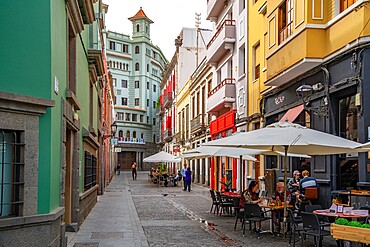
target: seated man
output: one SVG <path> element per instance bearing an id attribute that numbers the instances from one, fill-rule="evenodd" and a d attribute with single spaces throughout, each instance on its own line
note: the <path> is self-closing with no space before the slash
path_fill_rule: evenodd
<path id="1" fill-rule="evenodd" d="M 274 194 L 272 198 L 275 198 L 270 202 L 273 203 L 276 205 L 281 206 L 279 205 L 284 205 L 284 203 L 290 204 L 291 202 L 291 192 L 287 190 L 286 193 L 286 199 L 285 201 L 284 194 L 285 186 L 283 182 L 278 182 L 277 185 L 277 189 Z M 279 221 L 278 221 L 282 214 L 279 210 L 274 210 L 273 213 L 273 220 L 276 225 L 277 225 Z"/>
<path id="2" fill-rule="evenodd" d="M 306 170 L 302 172 L 303 179 L 300 181 L 299 186 L 299 190 L 302 195 L 305 195 L 306 189 L 307 188 L 319 188 L 317 181 L 314 177 L 310 177 L 309 174 L 310 173 Z"/>
<path id="3" fill-rule="evenodd" d="M 180 171 L 179 170 L 177 174 L 174 178 L 174 187 L 178 186 L 177 185 L 177 182 L 180 181 L 181 181 L 182 175 Z"/>

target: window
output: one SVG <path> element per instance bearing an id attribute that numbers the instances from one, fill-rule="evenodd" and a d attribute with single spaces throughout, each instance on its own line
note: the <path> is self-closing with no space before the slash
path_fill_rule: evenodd
<path id="1" fill-rule="evenodd" d="M 149 107 L 149 99 L 147 99 L 147 103 L 146 106 Z"/>
<path id="2" fill-rule="evenodd" d="M 125 113 L 125 121 L 131 121 L 131 119 L 130 116 L 131 118 L 130 113 Z"/>
<path id="3" fill-rule="evenodd" d="M 149 72 L 149 68 L 150 70 L 149 65 L 149 64 L 147 64 L 147 72 Z"/>
<path id="4" fill-rule="evenodd" d="M 279 44 L 283 42 L 285 40 L 292 34 L 293 26 L 293 0 L 286 0 L 279 8 Z"/>
<path id="5" fill-rule="evenodd" d="M 123 137 L 123 132 L 124 131 L 120 130 L 118 135 L 119 137 Z"/>
<path id="6" fill-rule="evenodd" d="M 156 92 L 156 85 L 153 85 L 153 92 Z"/>
<path id="7" fill-rule="evenodd" d="M 130 131 L 128 129 L 126 132 L 126 138 L 130 138 Z"/>
<path id="8" fill-rule="evenodd" d="M 135 81 L 134 84 L 135 82 L 135 88 L 139 88 L 139 81 Z"/>
<path id="9" fill-rule="evenodd" d="M 278 156 L 272 155 L 266 155 L 265 158 L 266 156 L 266 161 L 265 166 L 266 164 L 266 169 L 278 169 Z"/>
<path id="10" fill-rule="evenodd" d="M 128 104 L 128 98 L 122 97 L 122 104 L 123 106 L 127 106 Z"/>
<path id="11" fill-rule="evenodd" d="M 151 88 L 150 87 L 150 83 L 148 81 L 147 83 L 147 89 Z"/>
<path id="12" fill-rule="evenodd" d="M 76 55 L 76 36 L 70 23 L 69 22 L 68 29 L 68 34 L 67 59 L 67 75 L 68 77 L 67 88 L 76 94 L 76 60 L 77 62 Z"/>
<path id="13" fill-rule="evenodd" d="M 148 33 L 149 28 L 147 24 L 146 27 L 146 33 Z"/>
<path id="14" fill-rule="evenodd" d="M 245 0 L 239 0 L 239 15 L 245 8 Z"/>
<path id="15" fill-rule="evenodd" d="M 127 53 L 128 53 L 128 45 L 124 44 L 123 44 L 122 48 L 122 52 Z"/>
<path id="16" fill-rule="evenodd" d="M 135 98 L 135 106 L 139 106 L 139 98 Z"/>
<path id="17" fill-rule="evenodd" d="M 153 101 L 153 109 L 155 109 L 156 105 L 156 101 Z"/>
<path id="18" fill-rule="evenodd" d="M 93 155 L 86 151 L 85 150 L 84 163 L 84 189 L 85 191 L 91 188 L 96 185 L 97 177 L 96 178 L 97 162 L 97 158 Z"/>
<path id="19" fill-rule="evenodd" d="M 136 138 L 136 131 L 133 131 L 133 138 Z"/>
<path id="20" fill-rule="evenodd" d="M 117 95 L 121 95 L 121 90 L 117 90 Z"/>
<path id="21" fill-rule="evenodd" d="M 145 138 L 144 137 L 144 133 L 141 133 L 141 139 Z"/>
<path id="22" fill-rule="evenodd" d="M 146 121 L 149 125 L 149 116 L 147 116 L 147 121 Z"/>
<path id="23" fill-rule="evenodd" d="M 139 46 L 135 46 L 135 54 L 139 54 L 140 53 L 140 49 Z"/>
<path id="24" fill-rule="evenodd" d="M 145 116 L 141 115 L 140 116 L 140 121 L 142 124 L 143 121 L 143 117 Z"/>
<path id="25" fill-rule="evenodd" d="M 136 26 L 136 32 L 139 32 L 140 30 L 140 25 L 138 23 Z"/>
<path id="26" fill-rule="evenodd" d="M 127 88 L 127 80 L 121 80 L 121 84 L 122 88 Z"/>
<path id="27" fill-rule="evenodd" d="M 340 12 L 342 12 L 348 8 L 356 2 L 358 0 L 340 0 Z"/>
<path id="28" fill-rule="evenodd" d="M 139 71 L 140 70 L 140 66 L 139 63 L 135 63 L 135 71 Z"/>
<path id="29" fill-rule="evenodd" d="M 260 45 L 259 43 L 255 45 L 253 49 L 253 58 L 254 74 L 254 80 L 259 79 L 260 75 L 260 57 L 261 59 L 260 52 Z"/>
<path id="30" fill-rule="evenodd" d="M 24 159 L 23 161 L 24 153 L 24 146 L 21 142 L 21 132 L 14 132 L 6 130 L 0 130 L 0 171 L 2 171 L 2 176 L 0 176 L 0 191 L 2 197 L 0 201 L 0 207 L 1 217 L 13 216 L 21 216 L 21 213 L 23 205 L 24 177 Z"/>
<path id="31" fill-rule="evenodd" d="M 153 125 L 155 126 L 156 125 L 156 121 L 154 117 L 153 119 Z"/>
<path id="32" fill-rule="evenodd" d="M 137 114 L 132 114 L 132 120 L 133 122 L 137 122 Z"/>
<path id="33" fill-rule="evenodd" d="M 91 128 L 93 126 L 94 116 L 94 91 L 93 82 L 91 81 L 90 80 L 89 97 L 89 103 L 90 101 L 89 108 L 89 124 Z"/>
<path id="34" fill-rule="evenodd" d="M 110 42 L 110 46 L 109 46 L 111 50 L 115 50 L 115 44 L 116 46 L 115 42 L 111 41 Z"/>
<path id="35" fill-rule="evenodd" d="M 116 87 L 117 85 L 116 78 L 113 78 L 113 87 Z"/>
<path id="36" fill-rule="evenodd" d="M 124 113 L 117 113 L 117 116 L 118 120 L 124 120 Z"/>

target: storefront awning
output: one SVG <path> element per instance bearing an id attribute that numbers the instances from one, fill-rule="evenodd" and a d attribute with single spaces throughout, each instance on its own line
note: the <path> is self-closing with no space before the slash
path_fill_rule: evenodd
<path id="1" fill-rule="evenodd" d="M 285 114 L 280 120 L 279 122 L 285 122 L 287 119 L 289 122 L 293 122 L 303 110 L 304 109 L 304 105 L 303 104 L 296 107 L 289 109 Z"/>

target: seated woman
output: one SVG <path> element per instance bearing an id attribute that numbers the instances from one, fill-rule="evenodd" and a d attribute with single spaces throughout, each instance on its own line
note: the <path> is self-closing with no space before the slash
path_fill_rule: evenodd
<path id="1" fill-rule="evenodd" d="M 258 193 L 255 192 L 258 190 L 258 183 L 255 181 L 251 181 L 249 185 L 247 190 L 243 191 L 240 201 L 239 207 L 242 208 L 244 208 L 244 204 L 247 203 L 258 203 L 262 201 L 264 199 L 262 198 L 258 198 Z M 262 232 L 261 225 L 261 223 L 260 222 L 256 222 L 256 232 Z"/>

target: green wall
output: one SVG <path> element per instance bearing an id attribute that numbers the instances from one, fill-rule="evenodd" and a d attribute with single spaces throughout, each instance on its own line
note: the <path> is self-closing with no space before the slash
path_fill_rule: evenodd
<path id="1" fill-rule="evenodd" d="M 39 142 L 38 193 L 38 213 L 47 213 L 59 206 L 60 190 L 61 132 L 61 98 L 65 96 L 66 74 L 66 17 L 64 0 L 36 0 L 32 1 L 22 0 L 0 0 L 0 15 L 7 23 L 0 26 L 0 32 L 4 35 L 0 42 L 0 75 L 0 91 L 4 91 L 29 96 L 54 100 L 56 106 L 47 109 L 46 113 L 40 116 Z M 54 94 L 54 79 L 55 75 L 59 81 L 59 94 Z"/>

